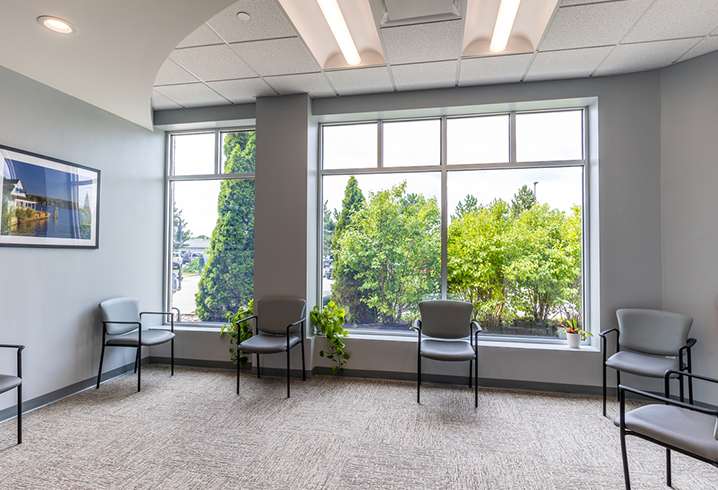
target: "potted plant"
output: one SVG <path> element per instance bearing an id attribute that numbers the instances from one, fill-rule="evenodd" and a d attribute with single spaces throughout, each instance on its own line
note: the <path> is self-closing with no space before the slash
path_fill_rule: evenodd
<path id="1" fill-rule="evenodd" d="M 254 335 L 247 321 L 239 323 L 242 319 L 253 315 L 253 300 L 250 300 L 246 306 L 241 306 L 235 313 L 227 312 L 226 317 L 228 324 L 224 324 L 221 328 L 220 337 L 229 336 L 229 341 L 232 346 L 247 340 Z M 232 355 L 231 360 L 236 365 L 239 361 L 239 366 L 243 368 L 248 359 L 247 355 L 243 355 L 233 347 L 230 347 L 229 351 Z"/>
<path id="2" fill-rule="evenodd" d="M 317 334 L 322 336 L 330 347 L 328 351 L 321 350 L 319 354 L 322 357 L 326 357 L 336 364 L 331 368 L 333 374 L 345 372 L 343 366 L 351 356 L 344 351 L 345 347 L 343 339 L 349 332 L 344 329 L 345 316 L 346 312 L 343 308 L 339 308 L 334 302 L 329 301 L 325 308 L 321 308 L 317 305 L 310 311 L 310 318 L 316 329 Z"/>
<path id="3" fill-rule="evenodd" d="M 565 321 L 557 331 L 557 333 L 565 333 L 570 348 L 579 348 L 580 342 L 582 340 L 586 340 L 588 336 L 594 337 L 591 333 L 585 330 L 580 327 L 577 318 L 572 318 Z"/>

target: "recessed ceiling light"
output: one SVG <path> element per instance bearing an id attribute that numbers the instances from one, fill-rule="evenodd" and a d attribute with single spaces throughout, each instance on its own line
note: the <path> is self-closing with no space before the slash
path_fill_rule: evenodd
<path id="1" fill-rule="evenodd" d="M 242 21 L 249 21 L 251 18 L 250 14 L 249 14 L 246 12 L 238 12 L 237 17 Z"/>
<path id="2" fill-rule="evenodd" d="M 49 29 L 55 32 L 66 34 L 72 34 L 77 32 L 77 29 L 73 25 L 66 21 L 55 17 L 49 16 L 40 16 L 37 20 L 40 24 Z"/>
<path id="3" fill-rule="evenodd" d="M 346 23 L 341 10 L 336 0 L 316 0 L 334 36 L 345 59 L 349 65 L 355 66 L 361 63 L 361 58 Z"/>

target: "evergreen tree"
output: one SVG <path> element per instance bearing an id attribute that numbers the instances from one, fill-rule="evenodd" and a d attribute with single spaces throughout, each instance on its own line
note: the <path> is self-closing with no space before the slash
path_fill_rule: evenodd
<path id="1" fill-rule="evenodd" d="M 332 212 L 328 208 L 328 201 L 325 201 L 323 207 L 323 255 L 328 256 L 331 252 L 331 245 L 334 235 L 336 226 L 336 222 L 332 216 Z M 335 211 L 335 217 L 336 215 L 336 209 Z"/>
<path id="2" fill-rule="evenodd" d="M 456 218 L 461 219 L 470 213 L 475 212 L 478 208 L 478 202 L 477 198 L 472 195 L 467 195 L 464 201 L 459 203 L 456 208 L 455 212 L 456 214 Z"/>
<path id="3" fill-rule="evenodd" d="M 333 249 L 336 249 L 342 234 L 350 225 L 352 216 L 365 204 L 365 198 L 362 192 L 359 188 L 357 179 L 353 176 L 351 176 L 346 186 L 344 198 L 342 202 L 342 209 L 337 220 L 334 233 L 333 245 Z"/>
<path id="4" fill-rule="evenodd" d="M 534 193 L 527 185 L 523 185 L 515 195 L 511 203 L 511 207 L 512 215 L 515 217 L 522 213 L 523 211 L 531 209 L 537 201 Z"/>
<path id="5" fill-rule="evenodd" d="M 253 297 L 254 247 L 254 220 L 255 188 L 253 179 L 231 179 L 222 181 L 218 201 L 218 219 L 210 241 L 209 258 L 199 283 L 199 290 L 195 297 L 197 314 L 202 321 L 225 321 L 227 312 L 236 311 L 240 306 L 246 305 Z M 240 132 L 226 134 L 223 150 L 226 158 L 224 173 L 252 173 L 255 168 L 255 132 Z"/>
<path id="6" fill-rule="evenodd" d="M 182 217 L 182 211 L 177 208 L 175 203 L 173 203 L 173 248 L 174 250 L 185 247 L 188 241 L 191 237 L 191 232 L 186 221 Z"/>

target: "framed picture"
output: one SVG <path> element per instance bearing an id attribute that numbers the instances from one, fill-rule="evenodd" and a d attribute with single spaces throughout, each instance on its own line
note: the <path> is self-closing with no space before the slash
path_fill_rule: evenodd
<path id="1" fill-rule="evenodd" d="M 98 248 L 100 171 L 60 160 L 0 145 L 0 165 L 2 169 L 2 202 L 0 228 L 0 246 L 45 247 Z"/>

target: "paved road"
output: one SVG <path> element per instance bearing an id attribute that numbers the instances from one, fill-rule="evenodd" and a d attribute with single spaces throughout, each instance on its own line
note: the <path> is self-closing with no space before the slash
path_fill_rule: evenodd
<path id="1" fill-rule="evenodd" d="M 181 290 L 173 294 L 172 302 L 174 307 L 176 307 L 180 309 L 181 314 L 189 314 L 194 312 L 196 307 L 195 304 L 195 295 L 198 291 L 198 284 L 200 277 L 199 275 L 189 276 L 191 275 L 184 275 L 181 285 Z"/>

